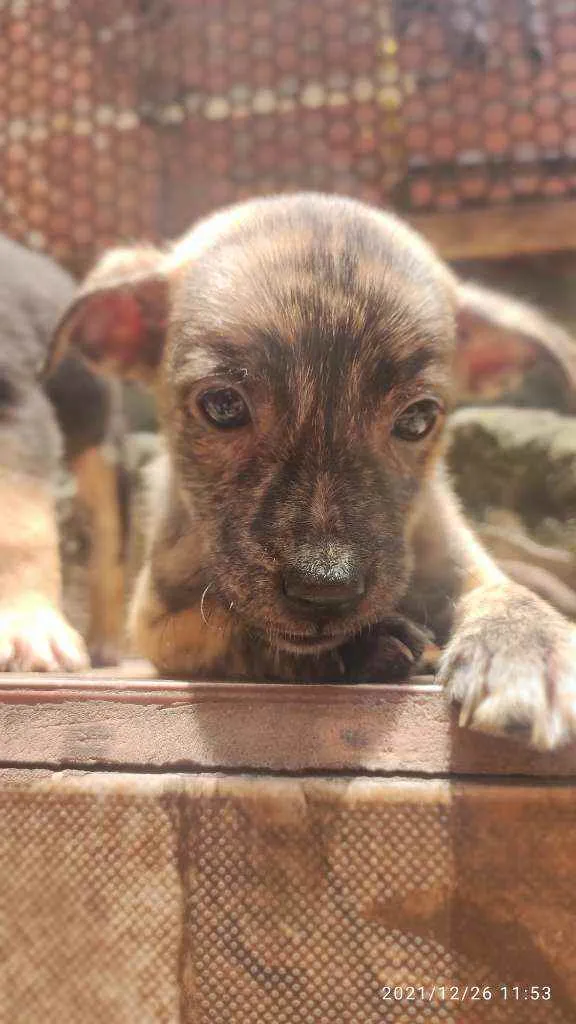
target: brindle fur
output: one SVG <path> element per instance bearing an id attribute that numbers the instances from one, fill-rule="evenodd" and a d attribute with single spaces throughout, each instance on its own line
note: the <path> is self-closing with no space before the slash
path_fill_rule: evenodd
<path id="1" fill-rule="evenodd" d="M 207 219 L 169 251 L 137 250 L 110 254 L 88 281 L 57 333 L 57 348 L 72 344 L 105 367 L 154 380 L 167 451 L 157 496 L 149 557 L 138 586 L 131 616 L 136 647 L 162 671 L 186 676 L 317 681 L 381 680 L 408 673 L 425 643 L 424 629 L 445 643 L 456 620 L 457 629 L 446 650 L 440 674 L 472 723 L 495 732 L 526 724 L 532 742 L 549 747 L 570 736 L 576 717 L 576 681 L 568 658 L 575 635 L 567 622 L 530 592 L 508 581 L 465 524 L 440 467 L 442 420 L 425 440 L 411 445 L 391 435 L 393 421 L 408 403 L 430 395 L 448 412 L 452 399 L 454 358 L 459 321 L 479 305 L 474 289 L 464 288 L 424 242 L 397 219 L 350 200 L 308 194 L 245 203 Z M 305 561 L 339 566 L 348 559 L 363 572 L 368 587 L 353 611 L 330 615 L 295 611 L 282 594 L 281 579 L 291 566 Z M 195 396 L 213 383 L 241 388 L 252 412 L 252 424 L 233 432 L 208 427 L 196 411 Z M 519 653 L 505 621 L 520 622 L 547 622 L 532 651 Z M 555 329 L 552 350 L 569 376 L 573 366 L 569 340 Z M 304 635 L 319 642 L 312 655 L 299 638 Z M 498 323 L 507 300 L 486 313 Z M 546 346 L 546 337 L 536 330 L 535 341 Z M 504 660 L 497 679 L 490 669 Z"/>

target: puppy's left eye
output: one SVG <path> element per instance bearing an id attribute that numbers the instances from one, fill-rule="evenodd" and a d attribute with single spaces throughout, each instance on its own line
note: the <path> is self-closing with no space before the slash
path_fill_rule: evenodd
<path id="1" fill-rule="evenodd" d="M 205 390 L 197 399 L 197 404 L 204 416 L 212 425 L 222 429 L 240 428 L 247 425 L 251 420 L 251 416 L 247 403 L 239 391 L 232 387 L 220 388 L 215 387 Z"/>
<path id="2" fill-rule="evenodd" d="M 424 399 L 410 405 L 400 414 L 393 425 L 392 432 L 395 437 L 405 441 L 413 442 L 422 440 L 431 432 L 441 411 L 436 401 L 429 399 Z"/>

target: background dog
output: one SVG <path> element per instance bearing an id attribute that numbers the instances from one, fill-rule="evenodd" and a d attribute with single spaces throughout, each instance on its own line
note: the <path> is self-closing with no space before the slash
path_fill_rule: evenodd
<path id="1" fill-rule="evenodd" d="M 102 367 L 154 383 L 167 447 L 149 556 L 140 578 L 132 611 L 132 633 L 138 650 L 164 672 L 241 679 L 382 680 L 399 659 L 405 674 L 421 649 L 423 628 L 446 646 L 439 677 L 462 706 L 461 722 L 493 732 L 523 729 L 534 745 L 551 748 L 573 734 L 576 724 L 576 631 L 560 614 L 527 589 L 510 581 L 489 557 L 462 518 L 441 468 L 442 426 L 453 399 L 457 335 L 479 317 L 507 326 L 508 304 L 460 283 L 423 240 L 396 218 L 345 198 L 306 194 L 248 202 L 213 215 L 167 252 L 151 249 L 118 250 L 103 258 L 56 332 L 55 357 L 70 346 Z M 572 382 L 576 376 L 573 350 L 565 333 L 513 303 L 533 341 L 550 348 Z"/>
<path id="2" fill-rule="evenodd" d="M 77 292 L 75 282 L 52 261 L 0 236 L 0 505 L 2 517 L 0 540 L 0 670 L 42 671 L 83 669 L 89 664 L 85 643 L 66 621 L 61 610 L 61 574 L 54 504 L 54 481 L 63 453 L 77 478 L 79 495 L 89 511 L 92 530 L 89 580 L 91 625 L 87 645 L 96 664 L 116 661 L 123 616 L 123 573 L 121 557 L 121 529 L 116 470 L 103 455 L 102 447 L 109 437 L 112 420 L 112 393 L 109 383 L 94 374 L 77 355 L 66 355 L 49 379 L 43 377 L 54 326 Z"/>

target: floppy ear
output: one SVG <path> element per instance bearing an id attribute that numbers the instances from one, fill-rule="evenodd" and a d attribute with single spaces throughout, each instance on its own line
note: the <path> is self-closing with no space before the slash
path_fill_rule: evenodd
<path id="1" fill-rule="evenodd" d="M 164 254 L 153 246 L 112 250 L 103 257 L 86 279 L 55 331 L 47 369 L 51 370 L 65 352 L 82 354 L 94 368 L 151 383 L 161 360 L 165 334 L 168 299 L 168 278 L 164 270 Z"/>
<path id="2" fill-rule="evenodd" d="M 570 408 L 576 408 L 576 342 L 564 328 L 527 303 L 472 283 L 458 281 L 458 345 L 456 367 L 463 391 L 469 393 L 482 392 L 484 383 L 505 372 L 515 372 L 519 375 L 544 355 L 555 365 Z"/>

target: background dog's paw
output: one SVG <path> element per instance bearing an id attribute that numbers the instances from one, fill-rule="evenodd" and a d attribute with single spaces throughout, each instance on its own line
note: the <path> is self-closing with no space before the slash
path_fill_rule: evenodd
<path id="1" fill-rule="evenodd" d="M 464 600 L 464 615 L 454 636 L 441 658 L 438 679 L 446 688 L 450 697 L 461 704 L 460 724 L 496 735 L 510 734 L 526 740 L 538 749 L 553 749 L 576 736 L 576 629 L 545 603 L 521 587 L 507 586 L 497 589 L 506 593 L 495 594 L 496 588 L 480 588 Z"/>
<path id="2" fill-rule="evenodd" d="M 60 611 L 49 603 L 35 601 L 23 602 L 0 609 L 0 672 L 40 672 L 81 671 L 89 668 L 89 658 L 82 638 L 68 623 Z"/>

